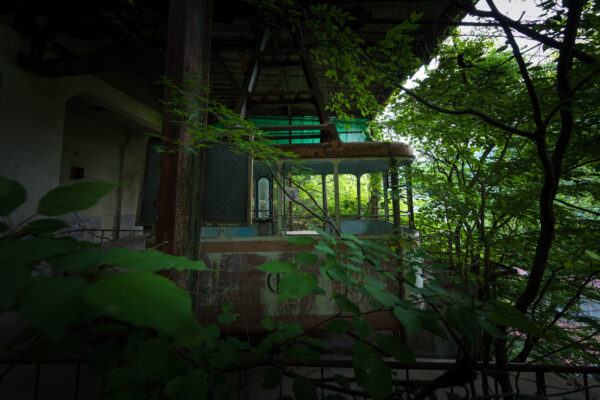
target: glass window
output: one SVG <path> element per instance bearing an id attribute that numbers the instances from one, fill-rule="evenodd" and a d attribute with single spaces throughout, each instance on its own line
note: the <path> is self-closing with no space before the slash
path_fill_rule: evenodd
<path id="1" fill-rule="evenodd" d="M 271 187 L 269 178 L 265 177 L 258 178 L 257 187 L 257 215 L 258 219 L 265 219 L 270 218 L 271 214 L 271 202 L 270 187 Z"/>

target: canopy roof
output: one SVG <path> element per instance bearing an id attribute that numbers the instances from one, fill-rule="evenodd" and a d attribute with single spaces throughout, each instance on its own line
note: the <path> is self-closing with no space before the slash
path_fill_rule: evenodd
<path id="1" fill-rule="evenodd" d="M 20 55 L 20 65 L 35 73 L 52 78 L 90 73 L 97 75 L 131 96 L 159 110 L 163 91 L 161 86 L 156 83 L 165 72 L 169 0 L 134 0 L 135 5 L 125 0 L 3 0 L 0 4 L 0 22 L 7 23 L 31 39 L 31 52 Z M 266 27 L 261 24 L 258 10 L 247 1 L 237 0 L 214 1 L 211 34 L 210 83 L 212 97 L 233 109 L 238 105 L 243 86 L 254 66 L 258 66 L 260 77 L 247 99 L 248 115 L 318 116 L 322 124 L 327 121 L 322 116 L 331 93 L 337 90 L 325 76 L 323 70 L 312 66 L 311 56 L 304 60 L 292 35 L 285 29 L 271 29 L 261 50 Z M 362 0 L 328 0 L 327 4 L 339 6 L 351 13 L 354 18 L 351 25 L 368 46 L 385 37 L 387 31 L 408 19 L 413 12 L 422 12 L 421 27 L 412 32 L 415 54 L 423 60 L 428 58 L 446 27 L 458 18 L 459 10 L 448 0 Z M 389 96 L 389 89 L 373 86 L 381 102 Z M 307 0 L 303 5 L 314 3 L 325 3 L 320 0 Z M 311 73 L 315 82 L 310 82 Z"/>

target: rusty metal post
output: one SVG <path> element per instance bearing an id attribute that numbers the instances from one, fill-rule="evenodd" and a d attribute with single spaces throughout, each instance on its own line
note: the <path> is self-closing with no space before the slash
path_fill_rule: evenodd
<path id="1" fill-rule="evenodd" d="M 199 155 L 191 151 L 179 150 L 177 143 L 184 143 L 190 140 L 191 136 L 184 125 L 179 123 L 178 118 L 165 109 L 163 114 L 162 145 L 174 151 L 161 153 L 159 196 L 158 204 L 157 241 L 161 250 L 170 254 L 184 256 L 197 260 L 200 234 L 200 195 L 201 164 Z M 210 37 L 212 13 L 212 0 L 171 0 L 169 4 L 168 44 L 166 66 L 166 77 L 177 85 L 181 85 L 187 77 L 199 77 L 199 86 L 209 87 Z M 187 288 L 187 274 L 178 273 L 171 277 L 181 287 Z M 167 87 L 164 95 L 167 103 L 173 94 Z M 200 116 L 206 121 L 207 116 Z"/>
<path id="2" fill-rule="evenodd" d="M 339 176 L 339 160 L 335 159 L 337 160 L 333 160 L 333 167 L 334 187 L 335 209 L 335 220 L 336 228 L 341 232 L 341 227 L 340 204 L 340 199 Z"/>
<path id="3" fill-rule="evenodd" d="M 357 216 L 360 220 L 362 212 L 361 207 L 361 176 L 363 175 L 355 175 L 357 180 L 357 187 L 356 185 L 357 193 Z"/>
<path id="4" fill-rule="evenodd" d="M 545 375 L 543 371 L 536 371 L 535 374 L 536 390 L 537 394 L 543 397 L 547 396 L 546 395 L 546 390 Z"/>
<path id="5" fill-rule="evenodd" d="M 405 169 L 406 175 L 406 193 L 407 197 L 408 217 L 408 227 L 411 229 L 416 229 L 414 217 L 413 189 L 412 186 L 412 169 L 411 165 L 407 165 Z"/>
<path id="6" fill-rule="evenodd" d="M 392 195 L 393 220 L 393 224 L 396 229 L 400 226 L 400 214 L 399 191 L 399 183 L 397 167 L 397 161 L 392 157 L 390 165 L 391 166 L 390 171 L 391 175 Z"/>

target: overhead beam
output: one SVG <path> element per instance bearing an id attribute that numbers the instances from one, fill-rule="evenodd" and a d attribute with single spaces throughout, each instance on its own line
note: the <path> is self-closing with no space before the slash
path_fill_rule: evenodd
<path id="1" fill-rule="evenodd" d="M 92 74 L 136 68 L 159 68 L 165 65 L 160 53 L 135 53 L 101 54 L 81 55 L 39 60 L 24 53 L 19 53 L 18 63 L 22 68 L 46 77 L 53 78 L 86 74 Z"/>
<path id="2" fill-rule="evenodd" d="M 259 127 L 259 129 L 266 132 L 283 131 L 290 130 L 295 131 L 318 130 L 327 130 L 331 128 L 331 125 L 335 125 L 331 121 L 327 124 L 311 125 L 283 125 L 263 126 Z"/>
<path id="3" fill-rule="evenodd" d="M 34 9 L 36 15 L 73 14 L 120 10 L 136 10 L 135 6 L 124 0 L 56 0 L 52 1 L 44 0 L 3 0 L 0 4 L 0 14 L 31 14 Z M 166 2 L 159 0 L 141 0 L 145 10 L 146 9 L 166 10 Z"/>
<path id="4" fill-rule="evenodd" d="M 248 104 L 257 105 L 282 104 L 282 105 L 289 104 L 302 104 L 307 103 L 314 104 L 315 100 L 312 92 L 304 92 L 299 92 L 294 95 L 290 95 L 286 93 L 254 93 L 250 95 L 247 99 Z"/>

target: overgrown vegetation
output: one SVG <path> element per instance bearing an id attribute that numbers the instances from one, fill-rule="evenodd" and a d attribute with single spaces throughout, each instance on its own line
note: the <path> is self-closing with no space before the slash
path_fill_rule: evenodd
<path id="1" fill-rule="evenodd" d="M 266 273 L 280 274 L 279 302 L 321 295 L 335 303 L 339 313 L 321 322 L 327 334 L 350 336 L 354 341 L 351 347 L 355 382 L 337 374 L 332 383 L 300 373 L 279 361 L 286 358 L 301 362 L 335 350 L 316 330 L 264 317 L 265 336 L 250 338 L 224 334 L 222 327 L 236 321 L 235 298 L 225 305 L 214 325 L 202 326 L 194 319 L 188 294 L 156 272 L 172 269 L 211 272 L 204 264 L 150 250 L 139 252 L 121 249 L 102 254 L 90 244 L 54 235 L 65 225 L 55 219 L 34 219 L 16 225 L 8 216 L 26 199 L 24 189 L 16 182 L 0 179 L 0 214 L 5 217 L 0 242 L 0 305 L 3 311 L 18 311 L 31 324 L 9 351 L 23 358 L 88 345 L 95 349 L 91 369 L 106 380 L 110 398 L 229 398 L 231 372 L 263 366 L 263 389 L 274 390 L 285 376 L 292 379 L 296 399 L 318 399 L 318 387 L 337 393 L 325 397 L 335 399 L 366 394 L 374 398 L 427 397 L 433 390 L 472 382 L 481 366 L 494 361 L 500 372 L 494 376 L 509 399 L 514 391 L 506 374 L 508 361 L 597 364 L 599 321 L 585 312 L 586 303 L 598 300 L 599 251 L 598 108 L 598 7 L 596 2 L 570 1 L 560 6 L 548 1 L 539 3 L 540 20 L 533 26 L 505 18 L 489 0 L 490 11 L 481 11 L 469 3 L 456 2 L 467 13 L 495 23 L 505 34 L 506 45 L 484 40 L 454 40 L 439 48 L 436 66 L 414 91 L 401 85 L 405 72 L 419 65 L 406 32 L 417 28 L 419 16 L 390 31 L 387 40 L 366 49 L 348 23 L 348 13 L 318 4 L 305 10 L 292 1 L 261 3 L 267 20 L 298 33 L 302 41 L 311 33 L 318 43 L 314 54 L 336 84 L 353 88 L 351 97 L 335 94 L 330 109 L 340 116 L 360 112 L 369 115 L 382 109 L 368 83 L 384 82 L 392 89 L 399 88 L 385 126 L 413 141 L 425 158 L 412 169 L 411 181 L 419 208 L 416 224 L 423 234 L 425 253 L 400 235 L 375 243 L 344 234 L 334 236 L 322 230 L 319 238 L 290 238 L 292 245 L 313 245 L 313 251 L 296 253 L 294 262 L 271 262 L 255 267 Z M 416 360 L 412 351 L 396 337 L 372 331 L 367 315 L 378 312 L 397 318 L 410 335 L 424 330 L 455 343 L 459 349 L 456 374 L 424 386 L 401 380 L 385 363 L 384 355 L 410 365 Z M 52 217 L 91 206 L 113 187 L 103 183 L 84 183 L 51 191 L 39 201 L 38 216 Z M 549 60 L 530 59 L 514 39 L 517 31 L 549 49 Z M 242 143 L 246 154 L 269 153 L 270 146 L 247 141 L 246 129 L 237 136 L 229 134 L 230 143 Z M 221 140 L 220 133 L 198 126 L 198 145 Z M 180 117 L 193 124 L 197 115 L 190 114 L 186 97 Z M 233 115 L 224 130 L 240 125 Z M 445 265 L 428 259 L 426 251 L 438 257 Z M 418 275 L 428 278 L 424 286 L 417 285 Z M 328 283 L 335 284 L 336 291 L 325 290 Z"/>

